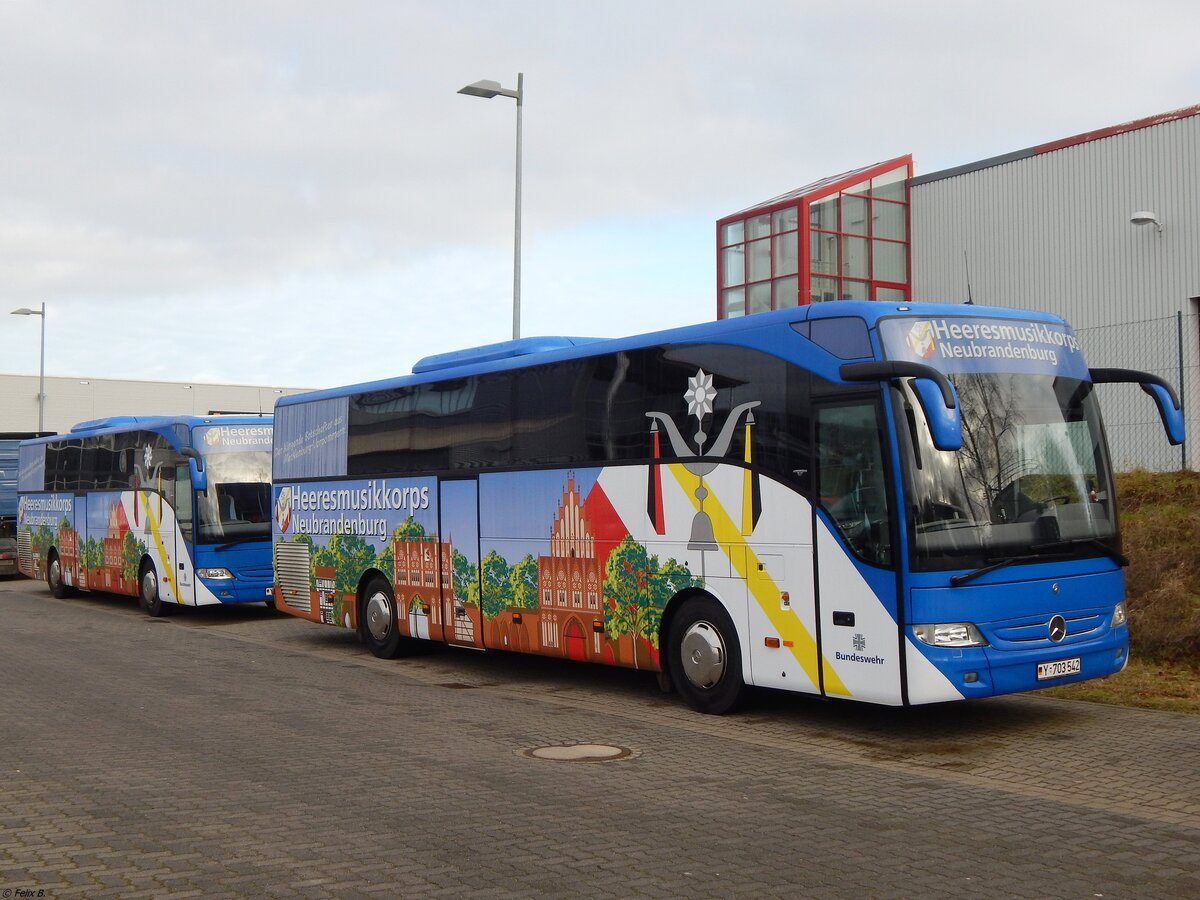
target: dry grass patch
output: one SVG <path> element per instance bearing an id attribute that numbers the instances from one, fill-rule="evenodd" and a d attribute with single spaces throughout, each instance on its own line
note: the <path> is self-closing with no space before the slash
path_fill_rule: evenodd
<path id="1" fill-rule="evenodd" d="M 1179 662 L 1143 661 L 1132 658 L 1125 671 L 1104 679 L 1088 681 L 1044 690 L 1038 693 L 1058 698 L 1090 701 L 1130 707 L 1137 707 L 1187 713 L 1200 715 L 1200 667 Z"/>

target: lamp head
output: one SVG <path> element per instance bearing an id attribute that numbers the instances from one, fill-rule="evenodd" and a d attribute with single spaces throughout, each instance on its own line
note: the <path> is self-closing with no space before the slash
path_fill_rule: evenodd
<path id="1" fill-rule="evenodd" d="M 464 87 L 457 92 L 461 94 L 486 98 L 492 98 L 502 93 L 503 89 L 498 81 L 490 80 L 481 80 Z"/>
<path id="2" fill-rule="evenodd" d="M 1132 213 L 1130 220 L 1131 224 L 1140 226 L 1153 224 L 1160 233 L 1163 229 L 1163 225 L 1158 219 L 1157 215 L 1153 211 L 1143 210 Z"/>

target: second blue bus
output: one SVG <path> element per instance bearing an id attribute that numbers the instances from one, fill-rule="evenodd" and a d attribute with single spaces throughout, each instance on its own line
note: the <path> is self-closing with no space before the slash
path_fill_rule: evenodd
<path id="1" fill-rule="evenodd" d="M 19 448 L 17 531 L 19 570 L 30 578 L 45 579 L 53 595 L 63 597 L 76 590 L 103 591 L 138 597 L 145 612 L 158 617 L 178 607 L 228 603 L 270 602 L 273 579 L 270 538 L 270 471 L 272 420 L 270 416 L 117 417 L 81 422 L 66 434 L 26 441 Z"/>

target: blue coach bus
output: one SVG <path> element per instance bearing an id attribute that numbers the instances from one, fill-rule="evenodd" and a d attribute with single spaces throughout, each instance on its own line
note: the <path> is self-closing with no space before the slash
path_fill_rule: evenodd
<path id="1" fill-rule="evenodd" d="M 271 416 L 219 416 L 210 417 L 115 417 L 79 423 L 68 433 L 21 442 L 19 453 L 17 532 L 19 570 L 28 577 L 45 579 L 54 595 L 61 598 L 75 590 L 96 590 L 136 596 L 149 615 L 160 616 L 180 606 L 271 601 L 273 579 L 270 551 L 270 454 L 272 425 Z"/>
<path id="2" fill-rule="evenodd" d="M 1157 403 L 1171 442 L 1182 441 L 1182 415 L 1173 390 L 1152 374 L 1088 367 L 1068 325 L 1051 314 L 980 306 L 842 301 L 614 340 L 528 339 L 426 358 L 406 377 L 281 398 L 276 405 L 273 468 L 276 606 L 294 615 L 355 630 L 378 657 L 397 657 L 417 638 L 655 670 L 695 709 L 716 714 L 735 708 L 747 684 L 894 705 L 983 697 L 1110 675 L 1127 663 L 1128 636 L 1115 496 L 1095 384 L 1113 381 L 1139 382 Z"/>

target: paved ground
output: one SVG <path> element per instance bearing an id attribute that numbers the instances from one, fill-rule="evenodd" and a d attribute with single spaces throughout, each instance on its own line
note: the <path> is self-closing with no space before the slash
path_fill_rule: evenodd
<path id="1" fill-rule="evenodd" d="M 396 663 L 375 660 L 346 633 L 252 608 L 189 611 L 168 620 L 151 620 L 126 599 L 94 595 L 57 602 L 40 583 L 0 580 L 0 900 L 28 896 L 282 896 L 891 897 L 1198 897 L 1200 888 L 1200 720 L 1168 713 L 1117 709 L 1029 696 L 905 711 L 757 693 L 746 712 L 725 719 L 700 716 L 658 693 L 651 676 L 531 658 L 438 648 Z M 631 752 L 620 761 L 584 762 L 529 758 L 529 749 L 580 743 L 614 745 Z"/>

